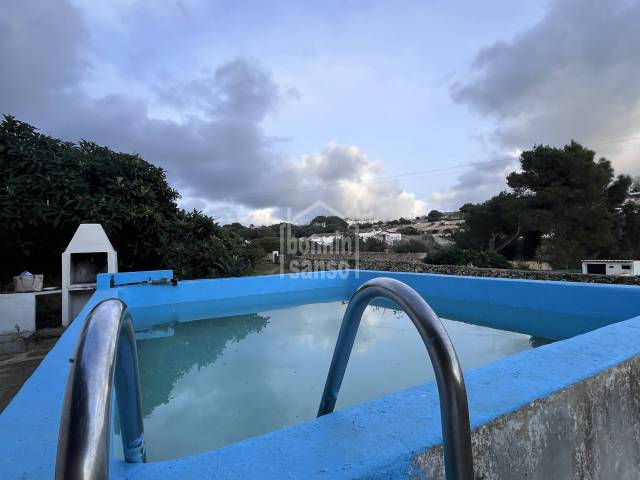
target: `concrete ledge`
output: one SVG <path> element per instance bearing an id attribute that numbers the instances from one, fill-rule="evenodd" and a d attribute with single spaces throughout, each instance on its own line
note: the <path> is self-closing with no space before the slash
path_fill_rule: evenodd
<path id="1" fill-rule="evenodd" d="M 640 380 L 640 356 L 636 355 L 623 363 L 544 398 L 534 401 L 522 408 L 484 424 L 474 431 L 472 436 L 476 478 L 484 479 L 499 478 L 525 478 L 535 480 L 562 479 L 574 478 L 581 479 L 613 478 L 630 480 L 640 478 Z M 438 446 L 414 457 L 413 478 L 445 479 L 442 448 Z"/>

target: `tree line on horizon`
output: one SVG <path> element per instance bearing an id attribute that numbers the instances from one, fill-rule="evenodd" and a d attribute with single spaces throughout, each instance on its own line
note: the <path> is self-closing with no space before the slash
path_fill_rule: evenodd
<path id="1" fill-rule="evenodd" d="M 492 266 L 507 268 L 510 260 L 535 260 L 548 261 L 553 267 L 567 269 L 578 268 L 582 259 L 605 258 L 640 258 L 640 205 L 627 201 L 629 192 L 635 188 L 640 192 L 640 181 L 623 174 L 616 176 L 609 160 L 602 158 L 596 159 L 595 152 L 573 141 L 561 148 L 538 145 L 520 155 L 520 170 L 509 174 L 506 179 L 510 188 L 481 203 L 468 203 L 459 208 L 465 221 L 463 228 L 451 236 L 457 246 L 430 254 L 426 261 L 437 263 L 473 264 L 477 266 Z M 323 232 L 348 231 L 346 223 L 337 217 L 318 217 L 306 225 L 292 225 L 295 236 L 301 237 Z M 235 223 L 224 227 L 233 230 L 245 238 L 270 237 L 276 246 L 280 224 L 252 228 Z M 379 226 L 405 226 L 413 222 L 409 219 L 401 218 L 388 222 L 360 224 L 361 229 Z M 428 221 L 438 221 L 442 216 L 441 212 L 432 209 L 427 216 Z M 370 251 L 385 251 L 384 244 L 373 247 Z"/>
<path id="2" fill-rule="evenodd" d="M 8 284 L 12 276 L 26 270 L 60 278 L 60 256 L 80 223 L 101 223 L 118 253 L 120 269 L 124 271 L 171 268 L 181 279 L 236 275 L 246 272 L 268 252 L 278 249 L 281 224 L 250 228 L 238 223 L 221 226 L 211 217 L 197 210 L 187 211 L 178 207 L 179 193 L 168 185 L 164 170 L 136 155 L 116 152 L 91 142 L 68 142 L 42 134 L 35 127 L 6 115 L 0 125 L 0 253 L 3 259 L 0 280 L 2 285 Z M 615 176 L 609 160 L 595 158 L 595 153 L 572 141 L 563 148 L 536 146 L 520 155 L 521 170 L 506 177 L 509 189 L 479 204 L 467 204 L 461 207 L 466 226 L 453 236 L 458 248 L 467 250 L 463 257 L 502 264 L 501 256 L 511 259 L 544 259 L 559 268 L 576 267 L 582 258 L 624 257 L 640 258 L 640 206 L 626 201 L 633 180 L 627 175 Z M 305 237 L 313 234 L 348 230 L 348 224 L 340 217 L 320 216 L 305 225 L 291 225 L 294 236 Z M 400 218 L 393 221 L 359 225 L 364 228 L 382 225 L 397 226 L 411 232 L 410 219 Z M 372 242 L 370 251 L 384 251 L 385 245 Z M 440 213 L 432 210 L 427 218 L 437 222 Z M 455 261 L 450 251 L 442 261 Z M 468 252 L 488 252 L 480 255 Z"/>

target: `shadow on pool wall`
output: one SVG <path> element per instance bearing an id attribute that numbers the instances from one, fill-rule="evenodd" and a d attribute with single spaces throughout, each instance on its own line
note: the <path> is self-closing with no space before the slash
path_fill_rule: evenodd
<path id="1" fill-rule="evenodd" d="M 636 287 L 386 272 L 352 271 L 347 279 L 327 279 L 320 273 L 304 278 L 273 276 L 180 282 L 176 285 L 108 288 L 108 278 L 99 280 L 100 288 L 0 417 L 0 463 L 5 478 L 52 478 L 54 469 L 61 407 L 69 365 L 83 322 L 91 308 L 102 299 L 120 297 L 135 315 L 136 310 L 162 314 L 168 322 L 181 320 L 175 306 L 186 307 L 196 317 L 205 318 L 204 303 L 215 301 L 228 308 L 241 296 L 244 309 L 264 310 L 271 295 L 304 295 L 310 290 L 332 289 L 346 296 L 366 280 L 383 275 L 406 282 L 427 299 L 442 299 L 441 308 L 456 300 L 508 306 L 536 313 L 523 322 L 510 321 L 508 325 L 488 325 L 552 339 L 566 339 L 498 361 L 465 374 L 474 439 L 477 474 L 509 478 L 512 472 L 527 473 L 527 478 L 549 478 L 552 465 L 568 476 L 583 477 L 585 472 L 602 477 L 609 467 L 616 478 L 638 478 L 640 417 L 638 382 L 638 355 L 640 351 L 640 317 L 640 290 Z M 145 464 L 127 464 L 112 458 L 111 478 L 148 479 L 189 479 L 211 475 L 215 478 L 433 478 L 439 474 L 437 446 L 442 443 L 437 391 L 433 382 L 383 397 L 318 419 L 193 456 Z M 117 283 L 166 276 L 168 271 L 116 274 Z M 608 463 L 605 453 L 612 452 Z"/>

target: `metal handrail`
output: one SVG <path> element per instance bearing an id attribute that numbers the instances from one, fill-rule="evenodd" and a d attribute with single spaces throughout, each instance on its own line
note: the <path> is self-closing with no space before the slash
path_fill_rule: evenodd
<path id="1" fill-rule="evenodd" d="M 56 464 L 56 480 L 108 479 L 110 455 L 112 392 L 115 385 L 125 461 L 132 463 L 144 462 L 146 458 L 145 451 L 137 354 L 133 324 L 122 300 L 110 299 L 97 304 L 89 314 L 82 329 L 68 378 L 60 426 Z"/>
<path id="2" fill-rule="evenodd" d="M 439 396 L 443 437 L 446 478 L 450 480 L 469 480 L 473 478 L 473 463 L 467 397 L 463 376 L 454 347 L 441 321 L 423 298 L 409 286 L 397 280 L 389 278 L 376 278 L 365 283 L 356 290 L 349 303 L 343 319 L 324 390 L 318 412 L 318 417 L 333 412 L 363 312 L 373 299 L 382 297 L 393 301 L 405 311 L 417 329 L 425 345 L 434 368 Z"/>

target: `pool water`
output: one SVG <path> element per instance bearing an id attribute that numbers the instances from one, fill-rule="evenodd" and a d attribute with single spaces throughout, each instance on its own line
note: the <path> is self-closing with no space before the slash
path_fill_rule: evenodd
<path id="1" fill-rule="evenodd" d="M 338 333 L 347 302 L 341 298 L 321 303 L 312 303 L 239 315 L 176 323 L 155 327 L 138 333 L 138 347 L 144 423 L 148 461 L 166 460 L 213 449 L 235 442 L 315 418 Z M 377 398 L 389 393 L 435 380 L 424 345 L 410 320 L 401 311 L 369 305 L 363 317 L 335 410 Z M 469 370 L 532 347 L 535 343 L 531 336 L 450 320 L 442 320 L 455 347 L 464 370 Z"/>

